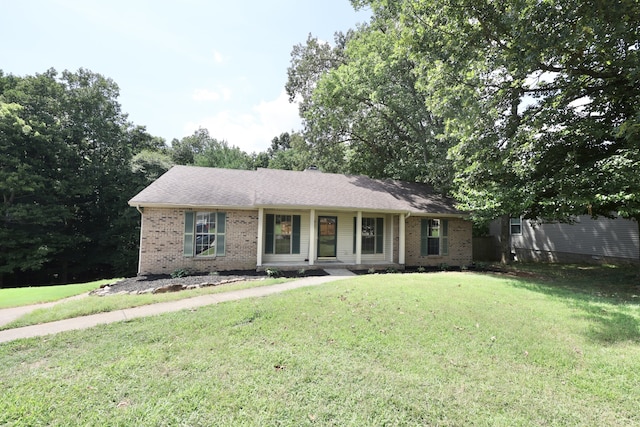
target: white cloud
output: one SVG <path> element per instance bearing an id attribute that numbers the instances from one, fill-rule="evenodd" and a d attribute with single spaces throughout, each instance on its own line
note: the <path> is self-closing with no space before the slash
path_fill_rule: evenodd
<path id="1" fill-rule="evenodd" d="M 204 118 L 198 122 L 190 122 L 185 125 L 185 133 L 191 134 L 200 127 L 208 129 L 210 134 L 213 138 L 226 140 L 231 145 L 237 146 L 248 153 L 265 151 L 273 138 L 284 132 L 300 129 L 300 119 L 298 113 L 298 103 L 289 103 L 287 93 L 283 90 L 276 99 L 269 101 L 263 101 L 251 107 L 250 111 L 243 112 L 224 110 L 211 117 Z"/>

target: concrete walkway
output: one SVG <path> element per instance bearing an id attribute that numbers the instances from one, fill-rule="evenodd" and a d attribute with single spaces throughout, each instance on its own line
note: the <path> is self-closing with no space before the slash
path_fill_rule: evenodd
<path id="1" fill-rule="evenodd" d="M 355 276 L 351 271 L 344 269 L 327 269 L 328 276 L 314 276 L 270 286 L 266 286 L 195 297 L 169 302 L 153 304 L 64 320 L 0 331 L 0 343 L 23 338 L 28 338 L 48 335 L 66 331 L 84 329 L 98 325 L 128 320 L 199 307 L 229 301 L 266 296 L 297 288 L 318 285 Z M 6 309 L 0 310 L 0 319 L 6 319 L 16 315 L 21 312 L 20 316 L 36 309 L 54 305 L 56 303 L 48 303 L 33 306 L 19 307 L 15 309 Z"/>

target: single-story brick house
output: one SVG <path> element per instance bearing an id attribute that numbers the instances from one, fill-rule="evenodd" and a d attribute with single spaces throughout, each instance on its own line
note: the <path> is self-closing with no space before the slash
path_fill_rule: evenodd
<path id="1" fill-rule="evenodd" d="M 185 166 L 175 166 L 129 201 L 142 214 L 138 275 L 165 274 L 180 269 L 204 272 L 209 271 L 264 269 L 271 266 L 282 269 L 323 268 L 334 266 L 350 268 L 402 268 L 409 266 L 468 265 L 472 260 L 472 226 L 467 214 L 456 209 L 453 200 L 437 195 L 428 185 L 390 180 L 375 180 L 367 177 L 325 173 L 316 170 L 292 171 L 266 169 L 238 170 Z"/>

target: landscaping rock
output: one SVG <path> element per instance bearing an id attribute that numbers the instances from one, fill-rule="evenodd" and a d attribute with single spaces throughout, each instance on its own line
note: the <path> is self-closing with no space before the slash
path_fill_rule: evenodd
<path id="1" fill-rule="evenodd" d="M 184 285 L 180 284 L 171 284 L 157 288 L 152 292 L 155 294 L 163 293 L 176 292 L 180 291 L 186 288 Z"/>

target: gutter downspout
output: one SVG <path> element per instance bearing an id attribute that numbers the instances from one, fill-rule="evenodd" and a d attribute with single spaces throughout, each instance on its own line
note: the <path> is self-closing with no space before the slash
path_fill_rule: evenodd
<path id="1" fill-rule="evenodd" d="M 136 205 L 135 207 L 138 212 L 140 213 L 141 217 L 140 228 L 139 249 L 138 268 L 137 275 L 141 275 L 142 257 L 142 252 L 143 234 L 143 230 L 144 220 L 143 209 L 139 206 L 141 205 Z"/>

